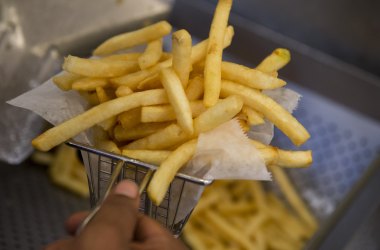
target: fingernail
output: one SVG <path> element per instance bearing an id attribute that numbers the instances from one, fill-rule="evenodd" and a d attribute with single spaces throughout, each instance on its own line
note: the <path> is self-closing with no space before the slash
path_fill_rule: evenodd
<path id="1" fill-rule="evenodd" d="M 138 189 L 137 185 L 133 182 L 132 181 L 124 180 L 117 185 L 114 191 L 115 194 L 123 195 L 129 198 L 133 199 L 137 198 L 138 194 Z"/>

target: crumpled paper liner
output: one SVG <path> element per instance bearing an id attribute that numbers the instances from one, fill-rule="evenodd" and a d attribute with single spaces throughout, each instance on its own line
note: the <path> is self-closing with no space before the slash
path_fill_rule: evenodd
<path id="1" fill-rule="evenodd" d="M 266 169 L 265 164 L 257 151 L 249 142 L 236 120 L 232 120 L 211 131 L 200 135 L 196 152 L 193 158 L 187 166 L 180 171 L 194 174 L 196 176 L 211 179 L 239 179 L 270 180 L 270 175 Z M 83 100 L 77 92 L 73 91 L 61 91 L 50 79 L 38 87 L 15 98 L 15 99 L 8 101 L 9 104 L 33 111 L 54 125 L 58 124 L 85 111 L 88 107 L 87 103 Z M 169 212 L 177 214 L 176 219 L 176 223 L 183 218 L 194 208 L 201 194 L 203 189 L 188 182 L 183 191 L 178 214 L 173 211 Z M 300 96 L 293 91 L 283 88 L 264 92 L 289 110 L 293 110 L 297 105 Z M 273 136 L 273 125 L 267 122 L 269 129 L 255 131 L 255 127 L 251 128 L 249 135 L 251 138 L 261 140 L 260 136 L 266 137 L 265 141 L 268 145 Z M 77 141 L 91 145 L 91 133 L 87 131 L 75 137 Z M 94 180 L 94 176 L 89 174 L 91 171 L 89 162 L 85 161 L 86 170 L 95 190 L 100 187 L 96 186 L 98 182 Z"/>

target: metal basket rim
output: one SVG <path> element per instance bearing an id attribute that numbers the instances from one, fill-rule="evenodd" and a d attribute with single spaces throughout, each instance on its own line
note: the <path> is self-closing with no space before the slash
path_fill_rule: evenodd
<path id="1" fill-rule="evenodd" d="M 116 154 L 102 150 L 96 148 L 87 144 L 82 143 L 72 140 L 70 140 L 64 143 L 68 144 L 67 145 L 72 147 L 102 156 L 114 159 L 115 160 L 121 160 L 127 163 L 130 163 L 137 166 L 144 168 L 148 170 L 153 170 L 153 171 L 157 170 L 158 166 L 140 161 L 126 156 Z M 206 186 L 212 183 L 213 181 L 214 180 L 205 179 L 185 174 L 181 173 L 177 173 L 176 176 L 177 177 L 186 181 L 201 185 Z"/>

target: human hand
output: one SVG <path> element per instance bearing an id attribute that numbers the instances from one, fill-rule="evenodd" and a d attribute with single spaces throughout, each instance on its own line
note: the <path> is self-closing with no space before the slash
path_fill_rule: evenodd
<path id="1" fill-rule="evenodd" d="M 116 186 L 111 194 L 106 198 L 99 211 L 83 230 L 79 235 L 75 236 L 76 229 L 88 214 L 88 212 L 80 212 L 72 215 L 66 222 L 65 228 L 71 236 L 70 238 L 57 241 L 47 246 L 45 250 L 57 250 L 76 249 L 85 250 L 89 249 L 94 250 L 119 250 L 124 249 L 141 250 L 148 249 L 152 250 L 159 249 L 187 249 L 182 242 L 176 239 L 165 229 L 156 222 L 148 217 L 138 213 L 139 201 L 138 188 L 133 182 L 127 181 L 123 181 Z"/>

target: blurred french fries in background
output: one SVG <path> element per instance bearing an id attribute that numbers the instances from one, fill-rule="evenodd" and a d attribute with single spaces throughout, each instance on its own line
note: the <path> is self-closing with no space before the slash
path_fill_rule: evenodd
<path id="1" fill-rule="evenodd" d="M 55 152 L 43 152 L 37 151 L 33 154 L 31 158 L 33 162 L 42 165 L 46 165 L 49 167 L 48 172 L 50 178 L 53 183 L 79 196 L 84 197 L 89 197 L 89 190 L 88 186 L 86 173 L 83 165 L 79 159 L 77 155 L 77 150 L 63 144 L 57 148 Z"/>
<path id="2" fill-rule="evenodd" d="M 305 218 L 300 212 L 299 205 L 310 215 L 306 207 L 303 203 L 289 209 L 283 201 L 276 197 L 272 192 L 268 191 L 257 181 L 220 181 L 218 180 L 206 188 L 198 204 L 184 229 L 184 239 L 194 250 L 211 249 L 302 249 L 307 241 L 315 233 L 317 226 L 315 218 L 311 216 Z M 292 203 L 288 198 L 289 189 L 283 189 L 281 184 L 279 184 L 287 199 L 290 204 Z M 301 200 L 297 193 L 290 191 L 297 199 Z M 275 175 L 275 180 L 281 183 L 284 180 L 279 180 Z"/>

